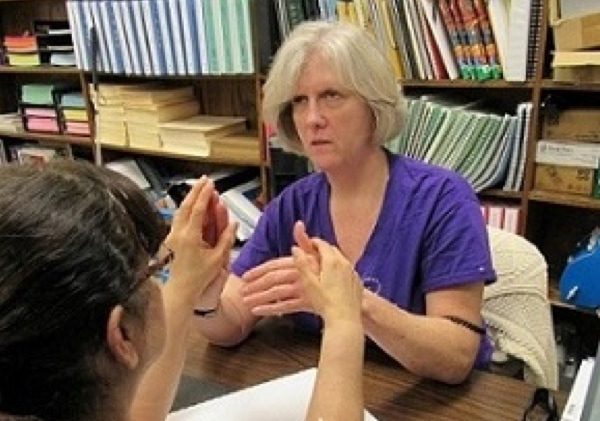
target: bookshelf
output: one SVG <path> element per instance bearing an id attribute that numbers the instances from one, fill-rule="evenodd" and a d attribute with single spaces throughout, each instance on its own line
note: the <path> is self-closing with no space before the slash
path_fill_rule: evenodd
<path id="1" fill-rule="evenodd" d="M 256 169 L 260 175 L 263 199 L 269 197 L 268 173 L 269 165 L 262 135 L 260 112 L 260 93 L 264 78 L 259 61 L 256 41 L 251 54 L 257 71 L 241 74 L 148 75 L 130 75 L 101 72 L 96 72 L 98 83 L 138 83 L 158 81 L 173 84 L 189 84 L 193 86 L 201 113 L 246 117 L 248 132 L 218 140 L 208 156 L 185 152 L 179 152 L 156 148 L 105 144 L 97 145 L 93 135 L 89 137 L 36 133 L 22 131 L 0 130 L 0 137 L 10 144 L 21 142 L 36 142 L 42 144 L 68 144 L 77 148 L 73 152 L 79 157 L 78 150 L 84 148 L 83 157 L 100 162 L 122 157 L 147 156 L 154 160 L 167 160 L 171 167 L 181 166 L 187 168 L 196 166 L 200 172 L 209 171 L 224 166 L 251 167 Z M 93 134 L 95 122 L 89 89 L 94 77 L 91 71 L 72 67 L 40 66 L 20 67 L 0 64 L 0 91 L 12 93 L 0 99 L 0 113 L 17 110 L 17 88 L 23 83 L 68 82 L 80 86 L 87 103 L 87 111 Z M 68 20 L 67 0 L 1 0 L 0 5 L 0 37 L 9 34 L 19 34 L 26 30 L 31 31 L 35 20 Z M 250 0 L 250 22 L 255 20 L 255 0 Z M 255 27 L 250 34 L 252 38 L 257 39 L 257 31 Z M 247 142 L 240 148 L 240 138 Z"/>
<path id="2" fill-rule="evenodd" d="M 521 220 L 522 234 L 536 245 L 548 261 L 550 278 L 549 283 L 549 298 L 554 308 L 559 310 L 560 316 L 568 318 L 570 313 L 582 315 L 587 318 L 600 316 L 593 311 L 580 309 L 572 305 L 561 301 L 558 286 L 558 282 L 568 256 L 578 241 L 600 223 L 598 212 L 600 208 L 600 200 L 579 195 L 542 191 L 534 187 L 536 142 L 542 138 L 543 103 L 548 94 L 573 105 L 580 103 L 583 92 L 594 98 L 586 102 L 600 103 L 600 83 L 578 83 L 556 82 L 552 80 L 550 66 L 550 52 L 553 48 L 553 38 L 552 29 L 548 23 L 549 1 L 543 0 L 542 22 L 537 53 L 537 66 L 532 77 L 523 82 L 508 82 L 504 80 L 479 81 L 461 80 L 425 80 L 401 79 L 402 90 L 409 95 L 416 95 L 436 93 L 455 93 L 459 95 L 466 93 L 473 98 L 484 96 L 490 97 L 503 106 L 517 103 L 524 100 L 531 101 L 533 105 L 527 151 L 524 182 L 522 192 L 507 192 L 500 189 L 490 189 L 482 191 L 479 195 L 482 200 L 495 200 L 511 204 L 518 203 L 521 208 Z"/>

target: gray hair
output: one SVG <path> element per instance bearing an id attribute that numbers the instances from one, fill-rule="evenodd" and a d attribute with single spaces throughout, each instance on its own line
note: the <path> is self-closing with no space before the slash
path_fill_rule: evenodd
<path id="1" fill-rule="evenodd" d="M 327 58 L 344 87 L 362 97 L 373 112 L 376 124 L 373 137 L 374 141 L 383 144 L 398 135 L 404 124 L 406 110 L 405 101 L 395 77 L 392 67 L 382 50 L 373 37 L 364 30 L 354 25 L 337 22 L 314 21 L 302 23 L 294 29 L 276 54 L 264 87 L 263 112 L 265 121 L 276 124 L 278 131 L 278 139 L 284 148 L 303 155 L 303 149 L 292 118 L 291 101 L 295 91 L 297 82 L 309 57 L 317 52 Z"/>

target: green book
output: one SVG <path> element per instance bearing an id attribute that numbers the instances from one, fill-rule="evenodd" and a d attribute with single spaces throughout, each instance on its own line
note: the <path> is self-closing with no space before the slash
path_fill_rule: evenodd
<path id="1" fill-rule="evenodd" d="M 21 101 L 29 104 L 44 105 L 54 105 L 53 92 L 56 86 L 49 84 L 26 84 L 21 86 Z"/>

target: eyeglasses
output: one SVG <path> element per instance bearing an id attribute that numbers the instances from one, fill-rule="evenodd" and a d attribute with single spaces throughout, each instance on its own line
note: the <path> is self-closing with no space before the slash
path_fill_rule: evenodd
<path id="1" fill-rule="evenodd" d="M 174 251 L 162 242 L 157 253 L 149 261 L 145 269 L 141 271 L 141 272 L 129 290 L 127 296 L 129 297 L 147 280 L 151 278 L 156 278 L 162 280 L 164 279 L 164 274 L 165 270 L 174 258 Z"/>

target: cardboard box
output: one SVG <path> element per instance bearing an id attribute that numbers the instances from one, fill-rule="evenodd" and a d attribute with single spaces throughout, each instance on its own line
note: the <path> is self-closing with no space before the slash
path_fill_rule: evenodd
<path id="1" fill-rule="evenodd" d="M 560 19 L 565 19 L 593 13 L 600 12 L 600 3 L 596 0 L 549 0 L 549 13 L 550 23 L 553 24 Z"/>
<path id="2" fill-rule="evenodd" d="M 572 82 L 595 83 L 600 83 L 600 66 L 581 66 L 579 67 L 573 67 L 555 68 L 553 72 L 553 80 L 559 82 Z"/>
<path id="3" fill-rule="evenodd" d="M 555 51 L 552 64 L 553 70 L 553 80 L 563 82 L 600 82 L 600 51 Z M 600 35 L 600 26 L 598 29 Z"/>
<path id="4" fill-rule="evenodd" d="M 570 51 L 598 47 L 600 46 L 600 5 L 598 5 L 597 0 L 571 0 L 563 2 L 560 0 L 549 0 L 549 18 L 550 24 L 553 28 L 556 51 Z"/>
<path id="5" fill-rule="evenodd" d="M 595 174 L 596 170 L 588 168 L 581 168 L 542 164 L 536 164 L 535 173 L 535 177 L 534 188 L 540 190 L 582 195 L 591 196 L 595 181 Z"/>
<path id="6" fill-rule="evenodd" d="M 567 19 L 560 19 L 552 25 L 554 34 L 556 51 L 570 51 L 600 47 L 600 13 L 594 13 L 579 16 Z"/>
<path id="7" fill-rule="evenodd" d="M 594 142 L 600 142 L 600 108 L 573 108 L 562 110 L 557 113 L 545 113 L 542 128 L 542 138 L 547 139 L 572 140 L 582 140 Z"/>

